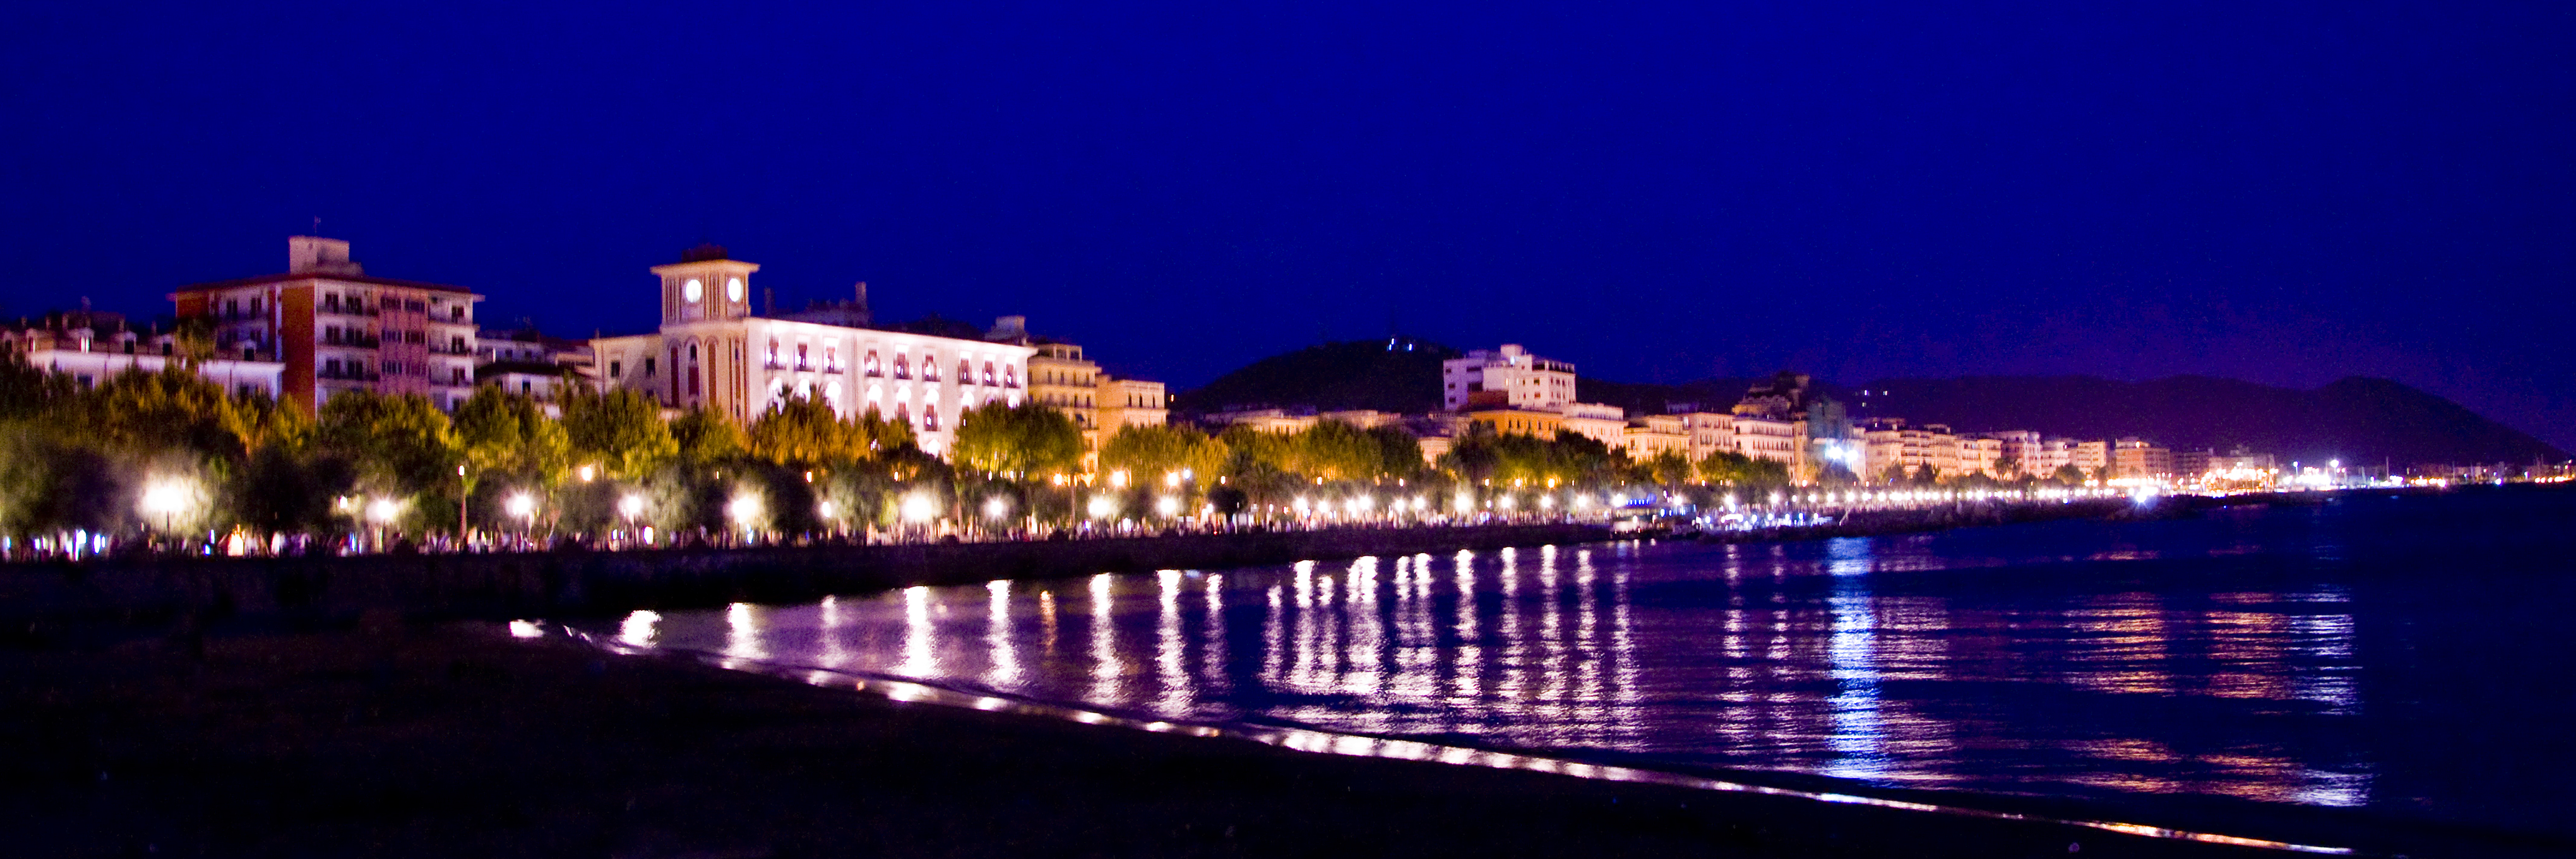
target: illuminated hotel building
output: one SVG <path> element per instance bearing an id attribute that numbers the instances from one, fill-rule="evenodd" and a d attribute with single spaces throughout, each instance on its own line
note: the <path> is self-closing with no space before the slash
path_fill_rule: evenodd
<path id="1" fill-rule="evenodd" d="M 822 321 L 752 315 L 749 280 L 759 265 L 729 258 L 723 248 L 710 245 L 689 250 L 680 262 L 651 268 L 660 281 L 662 322 L 658 333 L 594 339 L 593 352 L 602 389 L 627 388 L 646 392 L 671 409 L 706 409 L 744 423 L 795 395 L 815 399 L 847 419 L 870 412 L 911 425 L 923 450 L 945 456 L 962 412 L 989 404 L 1015 406 L 1021 401 L 1033 348 L 1024 345 L 859 326 L 853 318 Z"/>
<path id="2" fill-rule="evenodd" d="M 483 299 L 466 288 L 370 276 L 350 257 L 349 242 L 308 236 L 289 237 L 289 264 L 285 273 L 186 286 L 169 295 L 180 318 L 211 321 L 215 355 L 231 360 L 281 363 L 281 398 L 309 416 L 334 394 L 361 390 L 387 394 L 418 394 L 449 411 L 472 394 L 477 333 L 472 304 Z"/>
<path id="3" fill-rule="evenodd" d="M 1507 407 L 1556 411 L 1572 403 L 1576 396 L 1574 364 L 1551 360 L 1532 355 L 1517 344 L 1505 344 L 1498 350 L 1473 350 L 1464 357 L 1442 361 L 1442 387 L 1443 409 L 1455 412 L 1468 407 L 1472 394 L 1488 392 L 1499 393 Z"/>

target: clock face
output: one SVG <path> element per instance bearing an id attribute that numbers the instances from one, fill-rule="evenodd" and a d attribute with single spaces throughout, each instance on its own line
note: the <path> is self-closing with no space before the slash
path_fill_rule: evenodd
<path id="1" fill-rule="evenodd" d="M 683 288 L 684 299 L 688 302 L 695 303 L 701 300 L 703 293 L 703 284 L 698 279 L 689 279 L 684 283 Z"/>
<path id="2" fill-rule="evenodd" d="M 732 302 L 740 302 L 744 299 L 745 284 L 740 278 L 732 278 L 727 282 L 727 299 Z"/>

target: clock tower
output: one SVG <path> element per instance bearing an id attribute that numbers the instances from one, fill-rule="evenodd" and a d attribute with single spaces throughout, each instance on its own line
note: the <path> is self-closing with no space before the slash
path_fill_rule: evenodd
<path id="1" fill-rule="evenodd" d="M 652 267 L 650 271 L 662 279 L 662 320 L 665 325 L 684 322 L 740 319 L 750 315 L 748 278 L 760 267 L 756 264 L 729 259 L 723 247 L 706 243 L 684 252 L 680 263 Z"/>

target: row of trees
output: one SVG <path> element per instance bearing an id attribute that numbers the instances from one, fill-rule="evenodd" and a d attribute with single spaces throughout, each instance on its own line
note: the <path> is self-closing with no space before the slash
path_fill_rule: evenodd
<path id="1" fill-rule="evenodd" d="M 946 460 L 923 451 L 908 423 L 867 415 L 844 419 L 823 403 L 793 399 L 743 424 L 703 410 L 666 418 L 658 402 L 632 391 L 573 392 L 552 405 L 493 387 L 479 391 L 449 415 L 421 396 L 344 393 L 331 397 L 313 418 L 263 397 L 231 395 L 186 369 L 118 375 L 87 391 L 7 355 L 0 358 L 0 536 L 23 538 L 76 532 L 340 536 L 357 532 L 419 536 L 459 532 L 591 534 L 653 527 L 672 536 L 753 532 L 823 534 L 948 522 L 954 527 L 1046 527 L 1095 517 L 1148 519 L 1173 512 L 1278 513 L 1301 499 L 1478 499 L 1516 493 L 1638 493 L 1654 487 L 1721 486 L 1758 493 L 1790 484 L 1782 465 L 1722 451 L 1695 462 L 1673 453 L 1637 462 L 1587 437 L 1498 435 L 1478 424 L 1432 463 L 1412 435 L 1395 426 L 1365 429 L 1330 421 L 1287 435 L 1237 427 L 1213 436 L 1183 426 L 1129 427 L 1102 441 L 1094 469 L 1085 469 L 1084 435 L 1067 417 L 1044 405 L 990 406 L 962 414 Z"/>

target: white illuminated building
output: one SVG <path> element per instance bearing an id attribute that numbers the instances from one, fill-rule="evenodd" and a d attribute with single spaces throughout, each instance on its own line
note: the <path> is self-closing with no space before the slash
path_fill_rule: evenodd
<path id="1" fill-rule="evenodd" d="M 645 391 L 671 409 L 705 408 L 746 423 L 794 395 L 825 402 L 846 419 L 873 412 L 911 425 L 923 450 L 945 456 L 962 413 L 985 405 L 1016 406 L 1020 401 L 1033 347 L 841 324 L 752 315 L 749 278 L 760 266 L 728 258 L 722 248 L 704 245 L 685 254 L 681 262 L 650 269 L 661 280 L 662 324 L 658 333 L 596 339 L 593 352 L 602 389 L 626 388 Z"/>
<path id="2" fill-rule="evenodd" d="M 1534 356 L 1516 344 L 1505 344 L 1498 350 L 1474 350 L 1461 358 L 1445 360 L 1442 367 L 1443 409 L 1456 412 L 1469 404 L 1471 393 L 1500 392 L 1505 406 L 1557 412 L 1575 401 L 1575 365 Z M 1613 434 L 1612 447 L 1620 445 Z"/>

